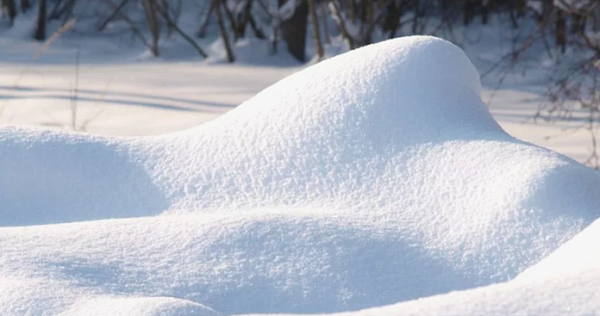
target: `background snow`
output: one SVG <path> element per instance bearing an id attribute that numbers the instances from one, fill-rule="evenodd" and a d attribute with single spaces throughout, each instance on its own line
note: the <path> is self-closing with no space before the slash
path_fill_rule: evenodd
<path id="1" fill-rule="evenodd" d="M 44 225 L 0 228 L 0 314 L 86 314 L 103 307 L 110 313 L 168 314 L 211 313 L 198 303 L 225 314 L 331 312 L 362 309 L 509 280 L 560 246 L 600 215 L 599 176 L 571 159 L 514 139 L 497 125 L 481 100 L 478 73 L 461 50 L 447 42 L 426 36 L 392 40 L 360 49 L 318 64 L 287 78 L 227 114 L 194 129 L 163 136 L 140 138 L 103 137 L 15 128 L 2 128 L 0 142 L 0 174 L 7 175 L 0 184 L 1 226 Z M 505 293 L 518 301 L 518 293 L 540 287 L 563 289 L 567 283 L 564 278 L 538 281 L 521 286 L 500 285 L 448 297 L 480 301 L 483 307 L 490 299 L 487 293 Z M 63 224 L 105 218 L 101 221 Z M 416 302 L 415 309 L 430 306 Z"/>

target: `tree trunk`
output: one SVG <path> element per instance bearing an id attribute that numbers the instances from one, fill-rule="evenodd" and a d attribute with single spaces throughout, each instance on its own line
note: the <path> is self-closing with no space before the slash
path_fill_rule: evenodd
<path id="1" fill-rule="evenodd" d="M 513 0 L 516 1 L 516 10 L 518 17 L 522 17 L 525 15 L 527 7 L 527 1 L 529 0 Z"/>
<path id="2" fill-rule="evenodd" d="M 481 0 L 481 11 L 482 23 L 483 25 L 487 25 L 489 20 L 490 5 L 491 5 L 489 0 Z"/>
<path id="3" fill-rule="evenodd" d="M 234 38 L 234 42 L 238 42 L 237 41 L 241 36 L 239 32 L 240 28 L 238 24 L 238 19 L 236 19 L 231 11 L 227 5 L 227 1 L 222 1 L 222 7 L 225 13 L 225 15 L 230 24 L 230 28 L 233 34 Z"/>
<path id="4" fill-rule="evenodd" d="M 65 9 L 63 18 L 62 25 L 66 24 L 70 18 L 73 12 L 77 0 L 70 0 Z"/>
<path id="5" fill-rule="evenodd" d="M 47 4 L 46 0 L 38 0 L 39 9 L 36 29 L 34 37 L 37 40 L 42 41 L 46 39 L 46 22 Z"/>
<path id="6" fill-rule="evenodd" d="M 582 32 L 585 32 L 586 26 L 586 19 L 583 15 L 575 14 L 577 15 L 572 15 L 572 24 L 571 33 L 574 34 L 582 34 Z"/>
<path id="7" fill-rule="evenodd" d="M 198 51 L 198 52 L 203 58 L 207 58 L 208 56 L 204 51 L 193 39 L 177 26 L 176 22 L 172 19 L 175 19 L 171 17 L 167 7 L 157 6 L 155 8 L 158 13 L 163 17 L 163 19 L 167 24 L 169 28 L 176 32 L 185 40 Z"/>
<path id="8" fill-rule="evenodd" d="M 1 2 L 7 13 L 10 21 L 10 25 L 11 27 L 14 23 L 14 20 L 16 16 L 17 13 L 15 0 L 2 0 Z"/>
<path id="9" fill-rule="evenodd" d="M 201 23 L 201 25 L 197 34 L 197 37 L 201 38 L 205 37 L 207 28 L 210 21 L 210 16 L 211 18 L 214 9 L 215 3 L 215 1 L 211 1 L 211 4 L 207 13 L 204 15 L 203 20 Z"/>
<path id="10" fill-rule="evenodd" d="M 228 61 L 231 63 L 235 62 L 235 57 L 231 48 L 228 34 L 223 20 L 223 16 L 221 12 L 221 4 L 219 0 L 214 0 L 213 4 L 215 12 L 217 16 L 217 20 L 224 44 L 226 50 L 227 56 Z"/>
<path id="11" fill-rule="evenodd" d="M 372 43 L 372 34 L 375 24 L 375 13 L 376 9 L 374 0 L 363 0 L 365 5 L 366 25 L 367 26 L 364 32 L 362 40 L 362 45 L 368 45 Z"/>
<path id="12" fill-rule="evenodd" d="M 249 17 L 249 23 L 253 31 L 255 36 L 260 39 L 266 39 L 267 37 L 265 33 L 259 28 L 253 16 L 251 14 Z"/>
<path id="13" fill-rule="evenodd" d="M 355 22 L 356 18 L 356 6 L 354 2 L 354 0 L 348 0 L 348 5 L 349 15 L 351 22 Z"/>
<path id="14" fill-rule="evenodd" d="M 385 32 L 389 32 L 389 39 L 396 37 L 397 30 L 400 25 L 401 13 L 401 4 L 394 0 L 389 3 L 387 7 L 387 14 L 384 19 L 383 28 Z"/>
<path id="15" fill-rule="evenodd" d="M 306 61 L 306 55 L 305 51 L 306 47 L 306 38 L 308 14 L 308 5 L 307 1 L 302 1 L 288 20 L 281 21 L 280 26 L 283 40 L 286 42 L 289 53 L 295 58 L 301 62 Z M 279 6 L 281 7 L 285 4 L 285 0 L 279 0 Z"/>
<path id="16" fill-rule="evenodd" d="M 28 0 L 21 0 L 20 2 L 21 12 L 26 12 L 29 8 L 30 10 L 31 4 L 29 0 Z"/>
<path id="17" fill-rule="evenodd" d="M 171 11 L 169 5 L 169 3 L 165 0 L 161 0 L 159 4 L 154 4 L 159 6 L 160 7 L 161 15 L 165 18 L 163 19 L 168 20 L 172 23 L 167 23 L 167 37 L 171 36 L 174 29 L 173 25 L 176 25 L 177 22 L 175 18 L 171 16 Z"/>
<path id="18" fill-rule="evenodd" d="M 52 8 L 47 15 L 47 19 L 51 21 L 59 18 L 62 13 L 65 9 L 66 5 L 63 5 L 64 1 L 65 0 L 56 0 L 58 1 L 54 1 L 54 6 L 53 4 Z"/>
<path id="19" fill-rule="evenodd" d="M 102 22 L 98 28 L 98 31 L 103 31 L 109 23 L 115 19 L 120 13 L 120 12 L 125 6 L 129 1 L 130 0 L 122 0 L 120 4 L 114 9 L 112 14 L 106 19 Z"/>
<path id="20" fill-rule="evenodd" d="M 328 26 L 328 22 L 327 20 L 328 16 L 324 10 L 322 10 L 321 18 L 322 18 L 323 31 L 325 35 L 325 39 L 327 44 L 331 44 L 331 39 Z M 318 11 L 317 14 L 319 13 Z"/>
<path id="21" fill-rule="evenodd" d="M 467 0 L 464 2 L 463 9 L 463 23 L 466 27 L 467 26 L 473 21 L 475 10 L 475 5 L 473 0 Z"/>
<path id="22" fill-rule="evenodd" d="M 549 19 L 554 9 L 553 0 L 542 0 L 542 13 L 540 17 L 541 21 L 538 22 L 542 22 L 545 19 Z"/>
<path id="23" fill-rule="evenodd" d="M 152 38 L 152 42 L 150 46 L 151 51 L 154 56 L 159 56 L 159 50 L 158 45 L 160 34 L 160 29 L 158 21 L 156 14 L 156 10 L 154 0 L 143 0 L 142 3 L 145 13 L 148 25 L 151 32 Z"/>
<path id="24" fill-rule="evenodd" d="M 315 0 L 308 0 L 308 4 L 311 17 L 313 26 L 313 30 L 315 38 L 315 42 L 316 50 L 318 57 L 319 61 L 323 59 L 324 55 L 324 51 L 321 40 L 319 25 L 318 16 L 317 16 Z"/>
<path id="25" fill-rule="evenodd" d="M 414 0 L 414 9 L 413 7 L 414 12 L 414 16 L 412 24 L 412 33 L 414 36 L 417 32 L 419 24 L 420 16 L 420 10 L 421 12 L 420 3 L 421 5 L 420 0 Z"/>
<path id="26" fill-rule="evenodd" d="M 240 19 L 239 18 L 240 22 L 238 22 L 238 32 L 241 38 L 245 37 L 247 26 L 250 22 L 252 18 L 252 8 L 253 2 L 252 0 L 248 0 L 245 7 Z"/>
<path id="27" fill-rule="evenodd" d="M 517 29 L 519 25 L 518 23 L 517 16 L 514 10 L 511 9 L 509 14 L 510 16 L 511 21 L 511 25 L 513 29 Z"/>
<path id="28" fill-rule="evenodd" d="M 564 12 L 562 10 L 558 10 L 557 14 L 555 36 L 556 34 L 556 41 L 557 45 L 561 47 L 561 52 L 564 54 L 566 50 L 566 20 Z"/>
<path id="29" fill-rule="evenodd" d="M 595 33 L 596 32 L 600 31 L 600 5 L 596 5 L 593 11 L 590 13 L 592 18 L 592 29 Z"/>

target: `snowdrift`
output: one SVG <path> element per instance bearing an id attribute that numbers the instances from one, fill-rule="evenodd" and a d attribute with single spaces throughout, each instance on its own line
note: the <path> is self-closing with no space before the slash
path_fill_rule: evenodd
<path id="1" fill-rule="evenodd" d="M 410 315 L 537 315 L 600 315 L 600 249 L 598 242 L 600 235 L 600 219 L 591 225 L 548 257 L 524 272 L 515 279 L 507 283 L 417 300 L 400 304 L 345 314 L 343 315 L 389 315 L 393 314 Z"/>
<path id="2" fill-rule="evenodd" d="M 512 138 L 497 125 L 480 99 L 479 74 L 461 50 L 446 41 L 429 37 L 409 37 L 376 44 L 327 60 L 280 81 L 222 117 L 188 131 L 156 137 L 126 139 L 12 128 L 0 129 L 0 227 L 0 315 L 21 313 L 78 315 L 89 314 L 99 305 L 111 305 L 114 313 L 157 315 L 271 313 L 312 313 L 357 310 L 510 280 L 570 239 L 600 215 L 600 175 L 565 157 Z"/>

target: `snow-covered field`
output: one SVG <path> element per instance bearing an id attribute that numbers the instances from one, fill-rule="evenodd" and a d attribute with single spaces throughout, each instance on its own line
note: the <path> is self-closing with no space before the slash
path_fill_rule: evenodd
<path id="1" fill-rule="evenodd" d="M 353 51 L 300 71 L 300 66 L 277 67 L 127 58 L 99 61 L 92 48 L 82 49 L 79 70 L 72 64 L 73 47 L 50 48 L 37 63 L 25 62 L 18 45 L 3 45 L 0 68 L 0 123 L 82 130 L 96 135 L 12 127 L 0 128 L 0 227 L 0 315 L 213 315 L 347 312 L 364 315 L 505 315 L 600 314 L 600 250 L 597 246 L 600 210 L 600 174 L 564 156 L 511 137 L 503 129 L 517 138 L 556 150 L 581 161 L 588 157 L 586 132 L 563 134 L 560 125 L 531 123 L 539 94 L 514 87 L 495 91 L 480 85 L 478 71 L 459 48 L 438 39 L 415 37 L 389 41 Z M 484 103 L 493 97 L 489 110 Z"/>
<path id="2" fill-rule="evenodd" d="M 133 136 L 155 135 L 184 130 L 220 116 L 274 83 L 306 67 L 281 54 L 270 57 L 268 50 L 269 42 L 242 41 L 237 48 L 246 58 L 233 65 L 224 64 L 221 58 L 204 62 L 193 56 L 180 44 L 163 50 L 167 56 L 160 59 L 149 58 L 140 46 L 116 42 L 111 38 L 67 39 L 42 50 L 41 45 L 27 41 L 25 34 L 0 35 L 0 124 L 35 126 L 55 129 L 83 131 L 94 134 Z M 548 122 L 533 118 L 543 97 L 544 87 L 539 85 L 524 85 L 528 80 L 510 78 L 501 85 L 497 84 L 497 76 L 489 76 L 484 83 L 482 98 L 500 125 L 514 137 L 557 151 L 584 163 L 592 152 L 590 134 L 584 129 L 575 129 L 580 121 Z M 481 47 L 477 46 L 470 57 L 475 60 L 480 72 L 485 72 L 490 65 L 480 62 Z M 488 32 L 483 34 L 502 44 L 504 39 Z M 74 62 L 79 49 L 81 61 L 78 70 Z M 480 44 L 489 50 L 496 42 Z M 213 45 L 216 56 L 223 49 L 217 45 Z M 175 53 L 179 50 L 184 51 L 181 57 Z"/>

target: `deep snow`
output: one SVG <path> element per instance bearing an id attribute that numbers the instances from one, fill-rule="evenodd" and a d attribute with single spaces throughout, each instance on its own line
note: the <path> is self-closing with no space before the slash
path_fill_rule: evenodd
<path id="1" fill-rule="evenodd" d="M 22 313 L 80 315 L 109 304 L 114 313 L 212 313 L 207 307 L 224 314 L 336 312 L 366 308 L 507 281 L 558 248 L 600 215 L 600 176 L 569 158 L 512 138 L 498 126 L 481 100 L 479 74 L 461 50 L 448 42 L 428 37 L 412 37 L 392 40 L 362 48 L 312 66 L 281 81 L 221 117 L 184 132 L 146 138 L 122 138 L 16 128 L 0 129 L 0 226 L 11 226 L 0 229 L 0 314 L 14 315 Z"/>
<path id="2" fill-rule="evenodd" d="M 405 315 L 484 315 L 492 316 L 523 315 L 600 315 L 600 248 L 597 241 L 600 236 L 600 220 L 596 220 L 593 224 L 539 263 L 525 271 L 514 280 L 501 284 L 422 299 L 404 303 L 352 313 L 343 314 L 349 316 L 386 315 L 394 314 Z"/>

